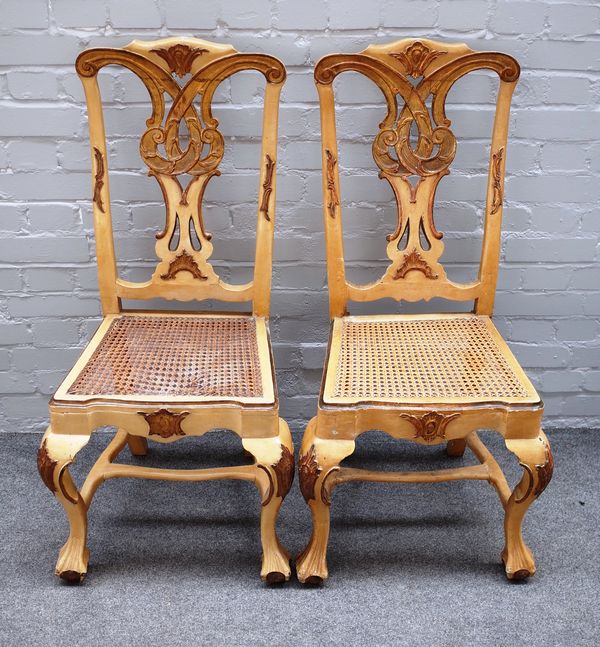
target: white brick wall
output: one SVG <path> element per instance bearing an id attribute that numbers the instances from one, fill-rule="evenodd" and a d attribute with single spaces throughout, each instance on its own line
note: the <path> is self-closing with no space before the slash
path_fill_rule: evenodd
<path id="1" fill-rule="evenodd" d="M 272 326 L 283 412 L 297 431 L 315 411 L 327 326 L 317 97 L 312 80 L 312 66 L 323 54 L 358 50 L 370 43 L 414 36 L 466 41 L 475 49 L 496 49 L 515 55 L 524 68 L 512 111 L 502 264 L 495 320 L 546 399 L 546 427 L 600 426 L 600 298 L 598 262 L 600 179 L 600 7 L 596 1 L 355 0 L 134 0 L 0 0 L 0 429 L 13 431 L 45 428 L 47 400 L 89 338 L 99 317 L 90 203 L 91 183 L 83 93 L 73 67 L 76 55 L 87 46 L 119 46 L 134 38 L 192 35 L 231 43 L 240 50 L 268 52 L 282 58 L 289 70 L 281 111 L 277 233 Z M 375 178 L 368 146 L 382 112 L 381 96 L 364 79 L 349 76 L 337 84 L 347 246 L 352 276 L 366 281 L 382 269 L 384 237 L 394 224 L 390 189 Z M 145 177 L 135 148 L 148 112 L 141 86 L 115 67 L 100 76 L 107 109 L 116 237 L 126 277 L 143 278 L 153 257 L 153 236 L 163 217 L 157 183 Z M 452 173 L 440 186 L 436 222 L 446 234 L 446 258 L 455 277 L 471 276 L 479 251 L 487 150 L 494 86 L 485 74 L 461 81 L 448 110 L 461 144 Z M 256 76 L 238 76 L 220 90 L 216 112 L 228 137 L 224 172 L 207 191 L 206 228 L 215 235 L 215 257 L 227 262 L 251 256 L 257 180 L 259 112 Z M 245 264 L 236 261 L 225 275 L 234 280 L 248 275 Z"/>

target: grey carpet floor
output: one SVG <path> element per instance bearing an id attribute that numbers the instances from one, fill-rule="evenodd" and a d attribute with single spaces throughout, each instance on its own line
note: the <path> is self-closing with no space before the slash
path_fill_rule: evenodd
<path id="1" fill-rule="evenodd" d="M 484 482 L 459 482 L 431 485 L 348 484 L 336 490 L 332 510 L 332 533 L 329 551 L 330 580 L 321 588 L 304 588 L 295 581 L 270 589 L 259 581 L 258 495 L 252 486 L 243 482 L 175 483 L 123 479 L 106 482 L 96 496 L 90 514 L 90 567 L 87 580 L 79 587 L 66 586 L 52 575 L 57 553 L 66 536 L 66 520 L 58 503 L 42 485 L 34 464 L 39 435 L 4 434 L 0 439 L 3 470 L 0 479 L 1 572 L 0 645 L 129 645 L 345 645 L 557 646 L 600 645 L 600 512 L 599 481 L 600 431 L 550 433 L 556 461 L 554 478 L 544 495 L 532 506 L 525 522 L 525 536 L 537 559 L 538 573 L 527 583 L 509 583 L 504 577 L 499 557 L 502 546 L 502 513 L 494 491 Z M 185 439 L 169 446 L 151 445 L 151 455 L 131 462 L 182 467 L 221 465 L 243 461 L 240 442 L 230 434 L 214 432 L 201 439 Z M 363 435 L 351 464 L 391 469 L 430 468 L 457 465 L 457 459 L 446 458 L 441 447 L 425 448 L 389 440 L 381 433 Z M 281 541 L 294 553 L 300 552 L 309 534 L 309 516 L 296 481 L 282 511 L 279 524 Z M 72 472 L 80 480 L 110 437 L 98 433 L 80 454 Z M 514 478 L 521 472 L 496 435 L 483 435 Z"/>

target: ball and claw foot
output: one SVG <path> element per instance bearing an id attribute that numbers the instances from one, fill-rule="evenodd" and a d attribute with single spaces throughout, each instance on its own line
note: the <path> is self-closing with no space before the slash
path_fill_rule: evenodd
<path id="1" fill-rule="evenodd" d="M 69 522 L 69 537 L 59 553 L 55 571 L 57 576 L 70 583 L 82 582 L 87 572 L 89 553 L 86 543 L 87 533 L 87 507 L 70 475 L 68 468 L 78 451 L 87 444 L 90 435 L 55 434 L 49 426 L 38 451 L 37 464 L 41 479 L 63 507 Z"/>
<path id="2" fill-rule="evenodd" d="M 282 584 L 289 580 L 290 576 L 283 573 L 279 571 L 272 571 L 267 574 L 265 578 L 265 582 L 270 586 Z"/>
<path id="3" fill-rule="evenodd" d="M 298 556 L 296 569 L 298 579 L 302 584 L 316 587 L 321 586 L 328 577 L 328 571 L 326 561 L 324 556 L 319 556 L 312 552 L 309 546 L 305 551 Z"/>
<path id="4" fill-rule="evenodd" d="M 303 584 L 311 586 L 321 586 L 328 577 L 327 559 L 326 555 L 329 532 L 329 506 L 313 501 L 309 503 L 313 517 L 313 530 L 309 543 L 301 554 L 296 559 L 296 569 L 298 580 Z"/>
<path id="5" fill-rule="evenodd" d="M 60 550 L 58 560 L 56 565 L 55 574 L 64 581 L 70 584 L 78 584 L 83 581 L 87 573 L 89 558 L 89 551 L 82 541 L 75 538 L 70 538 Z"/>
<path id="6" fill-rule="evenodd" d="M 315 586 L 321 585 L 328 577 L 328 571 L 326 554 L 329 534 L 330 506 L 320 499 L 309 501 L 313 519 L 313 529 L 310 541 L 305 549 L 297 558 L 296 567 L 298 580 L 303 584 Z"/>
<path id="7" fill-rule="evenodd" d="M 279 419 L 279 436 L 265 439 L 243 439 L 244 449 L 254 458 L 258 473 L 256 484 L 262 497 L 262 502 L 260 520 L 262 553 L 261 580 L 269 585 L 280 584 L 289 580 L 291 575 L 290 556 L 280 543 L 276 529 L 278 515 L 284 499 L 291 487 L 294 474 L 294 449 L 288 425 L 284 420 Z"/>
<path id="8" fill-rule="evenodd" d="M 263 559 L 263 567 L 261 571 L 261 580 L 269 585 L 275 585 L 282 584 L 289 581 L 291 574 L 290 557 L 281 555 L 269 559 L 270 563 L 266 566 L 264 556 Z M 271 562 L 277 561 L 279 562 L 276 566 Z"/>
<path id="9" fill-rule="evenodd" d="M 506 577 L 510 580 L 524 580 L 534 575 L 536 570 L 534 558 L 531 551 L 522 538 L 522 525 L 524 517 L 530 506 L 543 492 L 552 478 L 554 462 L 549 443 L 544 433 L 540 430 L 538 437 L 534 439 L 509 439 L 505 441 L 508 449 L 518 457 L 520 464 L 523 468 L 523 476 L 513 491 L 506 505 L 505 512 L 505 546 L 501 556 L 505 569 Z"/>
<path id="10" fill-rule="evenodd" d="M 523 545 L 523 550 L 509 557 L 506 549 L 503 550 L 501 557 L 507 579 L 514 581 L 521 581 L 526 580 L 534 575 L 536 570 L 534 558 L 530 550 L 527 546 Z"/>
<path id="11" fill-rule="evenodd" d="M 308 544 L 296 561 L 297 580 L 306 585 L 319 586 L 329 577 L 327 563 L 327 550 L 330 528 L 331 487 L 327 486 L 329 476 L 337 470 L 343 459 L 351 455 L 355 448 L 355 440 L 335 440 L 325 439 L 317 436 L 317 417 L 311 419 L 305 431 L 299 461 L 299 472 L 300 488 L 304 498 L 311 511 L 312 523 L 312 533 Z"/>
<path id="12" fill-rule="evenodd" d="M 263 562 L 261 572 L 261 578 L 267 585 L 277 585 L 289 581 L 291 575 L 290 556 L 277 540 L 277 546 L 270 549 L 267 557 L 263 552 Z"/>

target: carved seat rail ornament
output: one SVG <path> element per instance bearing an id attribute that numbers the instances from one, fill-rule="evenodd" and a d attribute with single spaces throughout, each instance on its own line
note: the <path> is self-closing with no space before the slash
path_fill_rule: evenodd
<path id="1" fill-rule="evenodd" d="M 271 584 L 290 579 L 290 558 L 277 537 L 276 526 L 279 509 L 291 486 L 294 473 L 294 450 L 288 424 L 280 418 L 269 329 L 279 96 L 286 72 L 281 62 L 269 55 L 238 53 L 233 47 L 191 38 L 171 38 L 150 42 L 135 41 L 121 49 L 89 49 L 77 58 L 77 69 L 86 93 L 92 158 L 92 198 L 103 321 L 82 355 L 50 400 L 50 424 L 38 453 L 37 464 L 42 481 L 65 508 L 71 531 L 56 563 L 56 574 L 69 582 L 81 582 L 88 570 L 87 514 L 98 487 L 108 479 L 119 477 L 187 481 L 234 479 L 254 483 L 260 495 L 261 579 Z M 207 183 L 220 175 L 219 166 L 224 154 L 224 139 L 210 106 L 218 84 L 242 70 L 256 70 L 266 78 L 261 156 L 259 160 L 256 247 L 253 281 L 239 286 L 221 281 L 210 262 L 213 246 L 201 212 Z M 149 281 L 133 283 L 117 276 L 111 217 L 108 164 L 101 99 L 97 79 L 98 72 L 107 65 L 121 65 L 139 77 L 149 92 L 151 107 L 138 148 L 151 176 L 160 185 L 166 208 L 165 226 L 154 235 L 158 264 Z M 148 439 L 157 444 L 199 437 L 214 429 L 233 431 L 241 440 L 239 460 L 227 468 L 169 469 L 115 461 L 126 445 L 134 456 L 142 457 L 148 452 Z M 252 302 L 252 312 L 183 312 L 179 310 L 122 310 L 121 299 L 148 299 L 156 297 L 184 301 L 209 299 Z M 118 431 L 93 466 L 79 491 L 70 475 L 68 467 L 98 427 L 114 427 Z M 242 449 L 253 458 L 252 465 L 243 460 Z"/>
<path id="2" fill-rule="evenodd" d="M 526 510 L 549 483 L 554 465 L 549 445 L 541 429 L 543 406 L 537 393 L 491 320 L 498 269 L 509 107 L 520 69 L 516 61 L 507 54 L 471 51 L 466 45 L 436 42 L 424 39 L 407 39 L 393 43 L 371 46 L 358 54 L 332 54 L 318 61 L 314 74 L 320 101 L 322 133 L 323 198 L 331 329 L 317 414 L 305 430 L 299 461 L 300 488 L 313 518 L 313 531 L 309 543 L 296 561 L 299 581 L 319 584 L 328 576 L 326 557 L 332 496 L 336 486 L 353 481 L 400 483 L 433 483 L 466 479 L 486 481 L 495 488 L 505 512 L 505 546 L 502 557 L 508 579 L 522 579 L 535 573 L 535 562 L 521 535 L 521 526 Z M 340 167 L 335 130 L 334 78 L 347 70 L 364 74 L 381 89 L 387 109 L 372 143 L 372 154 L 381 178 L 391 184 L 397 207 L 396 227 L 387 237 L 388 266 L 382 278 L 368 285 L 358 285 L 347 281 L 343 251 L 343 216 L 339 180 Z M 459 145 L 444 106 L 453 84 L 473 70 L 488 70 L 499 78 L 496 114 L 491 139 L 483 245 L 478 279 L 469 284 L 450 281 L 440 260 L 443 253 L 443 212 L 433 214 L 437 185 L 448 175 Z M 468 446 L 481 464 L 429 471 L 380 471 L 347 467 L 340 463 L 354 452 L 357 436 L 372 429 L 430 448 L 444 442 L 449 455 L 460 457 Z M 473 313 L 351 315 L 348 311 L 349 301 L 371 301 L 386 298 L 408 301 L 439 299 L 474 301 Z M 501 468 L 476 432 L 481 428 L 499 431 L 523 468 L 523 478 L 512 492 Z"/>
<path id="3" fill-rule="evenodd" d="M 90 112 L 90 137 L 95 158 L 94 207 L 98 243 L 103 249 L 104 282 L 101 287 L 103 301 L 115 303 L 118 298 L 143 299 L 158 297 L 183 300 L 215 298 L 230 301 L 253 300 L 259 275 L 270 270 L 275 192 L 276 136 L 279 95 L 286 71 L 280 61 L 268 55 L 238 53 L 232 47 L 188 39 L 167 39 L 163 41 L 147 42 L 135 41 L 121 49 L 100 48 L 87 50 L 78 57 L 76 67 L 85 89 Z M 224 139 L 211 109 L 214 93 L 221 83 L 232 75 L 243 70 L 256 70 L 264 75 L 266 83 L 262 161 L 260 170 L 257 233 L 260 256 L 256 257 L 254 282 L 240 285 L 228 284 L 219 278 L 209 260 L 213 250 L 210 234 L 205 231 L 202 212 L 203 197 L 209 180 L 220 175 L 219 167 L 224 154 Z M 105 141 L 97 74 L 106 65 L 117 65 L 128 69 L 141 79 L 148 91 L 152 109 L 140 140 L 140 153 L 150 175 L 158 182 L 165 200 L 166 214 L 165 228 L 156 235 L 156 253 L 160 261 L 150 280 L 139 283 L 123 280 L 116 275 L 110 217 Z M 182 86 L 175 77 L 182 77 L 190 77 Z"/>

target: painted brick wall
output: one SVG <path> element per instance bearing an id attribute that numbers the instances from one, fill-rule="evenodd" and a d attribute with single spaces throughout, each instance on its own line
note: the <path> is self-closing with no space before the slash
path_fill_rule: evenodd
<path id="1" fill-rule="evenodd" d="M 317 98 L 311 68 L 322 55 L 338 51 L 358 51 L 368 44 L 415 36 L 464 41 L 476 49 L 497 49 L 516 56 L 523 68 L 511 120 L 502 265 L 495 320 L 544 396 L 548 427 L 600 426 L 600 378 L 598 238 L 600 214 L 600 7 L 595 0 L 556 1 L 394 0 L 263 0 L 0 0 L 0 428 L 7 431 L 44 429 L 48 399 L 98 324 L 99 314 L 90 203 L 91 183 L 83 93 L 72 63 L 86 46 L 119 46 L 137 38 L 191 35 L 231 43 L 241 51 L 263 51 L 280 57 L 289 68 L 281 110 L 276 256 L 272 328 L 283 413 L 298 431 L 315 409 L 328 326 L 325 281 Z M 367 82 L 349 75 L 338 84 L 340 157 L 348 258 L 353 279 L 369 279 L 384 265 L 384 234 L 393 230 L 395 220 L 390 191 L 375 175 L 368 145 L 383 111 L 381 97 Z M 234 264 L 227 277 L 240 280 L 249 273 L 243 261 L 251 255 L 257 186 L 260 85 L 255 75 L 241 75 L 222 85 L 215 111 L 228 138 L 223 175 L 213 181 L 208 192 L 207 227 L 215 235 L 215 257 Z M 145 95 L 126 73 L 110 68 L 100 80 L 106 101 L 116 236 L 124 274 L 137 279 L 148 273 L 153 255 L 153 232 L 159 229 L 163 215 L 157 183 L 145 177 L 136 146 L 148 112 Z M 461 144 L 453 171 L 440 187 L 436 223 L 446 234 L 446 258 L 455 277 L 471 276 L 479 253 L 486 164 L 494 87 L 489 77 L 481 75 L 460 82 L 448 111 Z"/>

